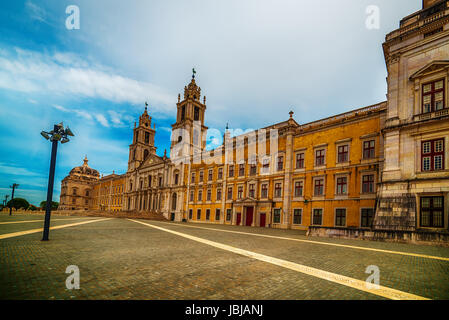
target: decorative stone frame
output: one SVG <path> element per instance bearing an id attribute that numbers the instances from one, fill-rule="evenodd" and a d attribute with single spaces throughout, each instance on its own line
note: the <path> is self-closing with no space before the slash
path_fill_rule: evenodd
<path id="1" fill-rule="evenodd" d="M 327 181 L 326 176 L 324 173 L 323 175 L 319 175 L 315 176 L 312 177 L 312 200 L 324 200 L 326 195 L 326 185 Z M 323 179 L 323 195 L 315 195 L 315 181 L 319 179 Z"/>
<path id="2" fill-rule="evenodd" d="M 300 177 L 302 178 L 295 178 L 293 179 L 292 192 L 292 197 L 293 201 L 304 201 L 305 197 L 306 184 L 305 186 L 306 178 L 304 177 Z M 303 184 L 303 186 L 302 195 L 298 197 L 295 194 L 295 188 L 296 182 L 302 182 Z"/>
<path id="3" fill-rule="evenodd" d="M 293 165 L 293 169 L 295 172 L 296 173 L 302 173 L 306 171 L 306 164 L 307 148 L 302 148 L 294 151 Z M 297 155 L 301 154 L 304 154 L 304 167 L 302 168 L 297 168 L 296 164 L 297 156 Z"/>
<path id="4" fill-rule="evenodd" d="M 335 161 L 336 167 L 338 167 L 349 166 L 351 162 L 351 146 L 352 138 L 349 138 L 341 140 L 335 142 Z M 345 162 L 339 162 L 338 159 L 339 154 L 338 153 L 338 148 L 346 145 L 348 146 L 348 160 Z"/>
<path id="5" fill-rule="evenodd" d="M 324 144 L 318 145 L 313 147 L 313 162 L 314 168 L 315 170 L 326 169 L 327 163 L 328 163 L 327 158 L 327 150 L 328 144 L 326 143 Z M 322 165 L 317 166 L 316 163 L 316 152 L 320 150 L 324 150 L 324 164 Z"/>
<path id="6" fill-rule="evenodd" d="M 334 198 L 337 200 L 343 200 L 348 199 L 349 195 L 349 191 L 350 183 L 351 172 L 349 171 L 345 171 L 347 172 L 339 172 L 334 174 Z M 337 193 L 338 189 L 337 179 L 342 177 L 346 177 L 346 193 L 343 194 L 339 194 Z"/>
<path id="7" fill-rule="evenodd" d="M 334 210 L 334 217 L 333 224 L 335 228 L 346 228 L 347 226 L 348 210 L 348 208 L 346 207 L 335 207 Z M 337 210 L 339 209 L 344 209 L 345 211 L 345 225 L 343 226 L 337 226 L 336 224 Z"/>

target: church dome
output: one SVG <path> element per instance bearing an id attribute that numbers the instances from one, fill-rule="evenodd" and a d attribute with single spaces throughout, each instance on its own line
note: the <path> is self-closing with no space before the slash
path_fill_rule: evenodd
<path id="1" fill-rule="evenodd" d="M 93 169 L 88 166 L 88 162 L 87 155 L 84 160 L 84 162 L 82 166 L 80 166 L 76 167 L 71 170 L 69 175 L 72 176 L 76 175 L 81 176 L 83 176 L 89 178 L 99 178 L 100 176 L 99 172 L 97 170 Z"/>

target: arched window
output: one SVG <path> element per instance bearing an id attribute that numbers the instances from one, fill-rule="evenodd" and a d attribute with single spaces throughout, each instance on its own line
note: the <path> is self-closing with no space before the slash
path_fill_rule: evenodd
<path id="1" fill-rule="evenodd" d="M 149 151 L 148 150 L 144 150 L 144 160 L 148 157 L 149 153 Z"/>
<path id="2" fill-rule="evenodd" d="M 194 110 L 194 121 L 198 121 L 200 120 L 199 107 L 195 107 Z"/>
<path id="3" fill-rule="evenodd" d="M 176 210 L 177 200 L 177 195 L 175 192 L 172 196 L 172 210 Z"/>

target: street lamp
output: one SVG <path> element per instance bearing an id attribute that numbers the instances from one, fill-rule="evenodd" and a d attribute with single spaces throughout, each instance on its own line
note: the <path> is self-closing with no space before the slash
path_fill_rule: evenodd
<path id="1" fill-rule="evenodd" d="M 19 184 L 13 183 L 13 185 L 9 187 L 12 188 L 12 193 L 11 202 L 9 208 L 10 206 L 10 212 L 9 214 L 11 217 L 12 213 L 12 209 L 14 197 L 14 193 L 15 189 L 19 186 Z"/>
<path id="2" fill-rule="evenodd" d="M 58 141 L 61 141 L 62 144 L 69 142 L 68 136 L 74 136 L 74 135 L 68 126 L 65 130 L 62 122 L 54 126 L 54 129 L 49 132 L 42 131 L 41 134 L 45 139 L 51 141 L 52 143 L 51 159 L 49 175 L 47 197 L 45 218 L 44 225 L 43 236 L 42 241 L 48 241 L 49 230 L 53 191 L 54 181 L 54 177 L 56 160 Z"/>

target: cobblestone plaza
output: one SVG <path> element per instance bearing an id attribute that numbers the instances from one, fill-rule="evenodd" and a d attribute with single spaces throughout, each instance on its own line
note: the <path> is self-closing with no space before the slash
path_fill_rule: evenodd
<path id="1" fill-rule="evenodd" d="M 259 300 L 348 299 L 365 300 L 388 299 L 449 299 L 449 248 L 406 244 L 306 237 L 304 231 L 292 230 L 262 229 L 238 226 L 209 225 L 141 220 L 68 216 L 52 216 L 50 242 L 41 242 L 43 216 L 20 214 L 9 216 L 3 213 L 0 217 L 0 299 L 119 299 L 170 300 L 189 299 L 210 300 L 236 299 L 243 300 L 252 299 Z M 80 289 L 66 289 L 66 267 L 76 265 L 80 272 Z M 366 273 L 368 266 L 377 266 L 380 272 L 378 292 L 360 284 L 371 275 Z M 343 277 L 346 284 L 338 283 Z"/>

